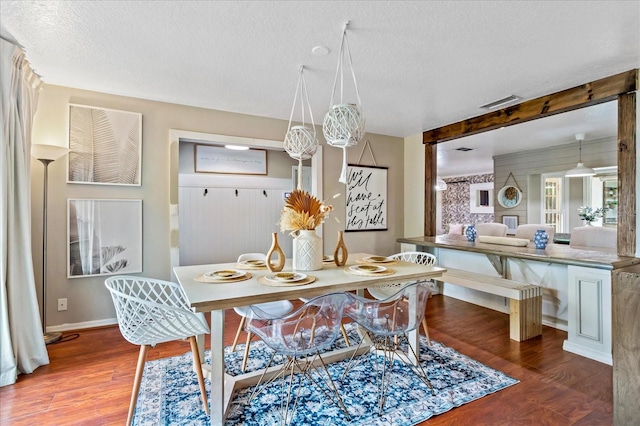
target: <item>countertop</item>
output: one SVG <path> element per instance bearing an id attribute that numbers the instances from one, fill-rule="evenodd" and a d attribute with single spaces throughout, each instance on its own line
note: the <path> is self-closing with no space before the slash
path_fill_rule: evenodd
<path id="1" fill-rule="evenodd" d="M 460 250 L 516 258 L 553 263 L 582 266 L 613 270 L 633 265 L 640 264 L 640 258 L 618 256 L 615 249 L 602 249 L 571 247 L 567 245 L 550 243 L 545 249 L 536 249 L 532 241 L 527 247 L 520 247 L 467 241 L 466 237 L 462 235 L 448 235 L 400 238 L 396 240 L 401 243 L 414 244 L 418 246 Z"/>

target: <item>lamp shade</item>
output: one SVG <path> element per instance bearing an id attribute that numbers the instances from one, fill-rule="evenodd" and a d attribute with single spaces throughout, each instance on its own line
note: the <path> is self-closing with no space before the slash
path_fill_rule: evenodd
<path id="1" fill-rule="evenodd" d="M 591 168 L 585 167 L 582 161 L 581 155 L 582 149 L 582 142 L 585 137 L 585 133 L 580 133 L 575 135 L 576 140 L 578 140 L 579 144 L 579 160 L 577 165 L 575 168 L 571 169 L 565 173 L 565 177 L 577 177 L 592 176 L 597 173 Z"/>
<path id="2" fill-rule="evenodd" d="M 69 149 L 65 147 L 55 145 L 43 144 L 32 144 L 31 149 L 31 156 L 39 160 L 49 160 L 54 161 L 68 153 Z"/>
<path id="3" fill-rule="evenodd" d="M 318 144 L 315 130 L 308 126 L 292 126 L 285 136 L 284 145 L 285 150 L 291 158 L 298 160 L 306 160 L 312 158 L 318 148 Z"/>
<path id="4" fill-rule="evenodd" d="M 585 167 L 583 163 L 579 162 L 575 168 L 571 169 L 565 173 L 565 177 L 577 177 L 592 176 L 596 174 L 596 172 L 591 168 Z"/>
<path id="5" fill-rule="evenodd" d="M 357 105 L 353 104 L 339 104 L 331 107 L 325 116 L 323 124 L 323 133 L 326 140 L 329 145 L 337 147 L 350 147 L 355 145 L 361 140 L 364 135 L 365 119 Z"/>

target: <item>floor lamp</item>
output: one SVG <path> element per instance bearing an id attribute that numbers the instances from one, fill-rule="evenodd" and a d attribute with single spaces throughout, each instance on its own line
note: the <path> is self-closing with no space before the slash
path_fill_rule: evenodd
<path id="1" fill-rule="evenodd" d="M 46 332 L 46 299 L 47 258 L 47 221 L 48 187 L 48 165 L 52 162 L 63 156 L 68 152 L 67 148 L 55 145 L 33 144 L 31 151 L 32 156 L 43 163 L 44 167 L 44 183 L 43 190 L 44 194 L 43 201 L 43 255 L 42 278 L 42 322 L 43 336 L 46 344 L 54 343 L 60 339 L 62 334 L 58 332 Z"/>

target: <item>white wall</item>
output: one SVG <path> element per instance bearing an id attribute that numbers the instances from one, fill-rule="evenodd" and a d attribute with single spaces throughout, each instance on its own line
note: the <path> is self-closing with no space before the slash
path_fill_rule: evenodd
<path id="1" fill-rule="evenodd" d="M 528 220 L 527 209 L 529 199 L 533 197 L 537 204 L 540 200 L 540 187 L 528 189 L 529 177 L 539 180 L 541 174 L 566 171 L 574 167 L 578 160 L 578 142 L 547 148 L 513 153 L 494 157 L 494 180 L 497 193 L 512 173 L 523 194 L 522 202 L 514 208 L 506 209 L 496 203 L 495 208 L 495 217 L 497 222 L 501 222 L 501 215 L 519 215 L 519 224 L 534 223 Z M 589 167 L 604 167 L 617 165 L 616 139 L 610 138 L 593 140 L 582 143 L 582 160 Z M 578 200 L 570 195 L 573 200 L 570 205 L 568 213 L 577 216 L 577 207 L 582 203 L 582 178 L 571 178 L 570 188 L 579 189 Z M 511 178 L 509 184 L 515 184 Z M 577 186 L 573 185 L 577 182 Z"/>
<path id="2" fill-rule="evenodd" d="M 410 136 L 404 138 L 404 179 L 405 185 L 404 208 L 404 237 L 415 237 L 424 235 L 424 220 L 425 216 L 424 207 L 424 202 L 425 158 L 425 152 L 422 140 L 422 133 Z"/>

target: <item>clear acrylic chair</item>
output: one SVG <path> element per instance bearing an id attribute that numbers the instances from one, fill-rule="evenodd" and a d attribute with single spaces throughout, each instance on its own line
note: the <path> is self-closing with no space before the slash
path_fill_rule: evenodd
<path id="1" fill-rule="evenodd" d="M 404 286 L 395 294 L 385 300 L 372 300 L 349 293 L 345 293 L 349 300 L 343 313 L 362 327 L 372 345 L 369 355 L 374 360 L 376 383 L 378 387 L 378 415 L 382 414 L 393 371 L 394 363 L 397 359 L 406 363 L 411 369 L 428 387 L 434 395 L 432 386 L 424 369 L 419 361 L 419 357 L 410 344 L 407 335 L 419 326 L 424 315 L 426 304 L 431 291 L 427 281 L 419 281 Z M 354 358 L 359 349 L 359 345 L 343 374 L 343 379 L 357 360 Z M 383 356 L 383 361 L 379 364 L 379 355 Z"/>
<path id="2" fill-rule="evenodd" d="M 351 345 L 347 332 L 343 324 L 341 324 L 340 327 L 343 338 L 346 345 L 348 347 Z M 298 299 L 304 303 L 308 303 L 311 299 L 307 298 L 302 298 L 302 297 Z"/>
<path id="3" fill-rule="evenodd" d="M 293 309 L 293 304 L 287 300 L 270 302 L 254 305 L 257 306 L 263 311 L 274 317 L 279 317 L 285 315 Z M 231 349 L 232 352 L 235 351 L 239 338 L 240 334 L 242 331 L 249 313 L 249 306 L 243 306 L 239 307 L 233 307 L 234 310 L 241 318 Z M 266 255 L 261 253 L 248 253 L 238 256 L 237 263 L 249 260 L 262 260 L 266 262 Z M 252 333 L 247 330 L 246 343 L 241 366 L 241 371 L 245 371 L 247 365 Z"/>
<path id="4" fill-rule="evenodd" d="M 189 307 L 181 287 L 176 283 L 147 278 L 131 276 L 113 276 L 105 280 L 105 285 L 110 292 L 115 308 L 120 331 L 125 339 L 135 345 L 140 345 L 140 349 L 126 424 L 131 424 L 137 400 L 147 354 L 149 348 L 165 342 L 188 339 L 190 343 L 193 356 L 193 367 L 197 375 L 205 413 L 209 413 L 206 393 L 196 335 L 207 334 L 210 330 L 202 314 L 194 313 Z"/>
<path id="5" fill-rule="evenodd" d="M 423 252 L 411 251 L 399 253 L 389 256 L 392 259 L 430 266 L 436 265 L 437 260 L 433 254 Z M 378 300 L 386 299 L 394 294 L 403 287 L 409 283 L 403 282 L 399 283 L 388 284 L 376 287 L 372 287 L 367 289 L 371 296 Z M 426 318 L 422 318 L 422 326 L 427 340 L 427 344 L 431 345 Z M 429 285 L 433 292 L 436 288 L 436 284 L 432 281 L 429 281 Z"/>
<path id="6" fill-rule="evenodd" d="M 264 372 L 248 401 L 250 401 L 268 385 L 281 377 L 283 395 L 287 384 L 286 397 L 280 400 L 280 408 L 282 413 L 281 424 L 289 424 L 295 416 L 302 380 L 305 378 L 323 392 L 331 402 L 335 404 L 349 417 L 348 412 L 327 369 L 320 352 L 332 345 L 339 335 L 343 316 L 343 308 L 348 299 L 345 293 L 330 293 L 311 299 L 295 311 L 283 317 L 273 317 L 256 305 L 250 307 L 246 328 L 260 337 L 266 345 L 275 351 L 269 362 L 268 368 L 278 354 L 284 356 L 284 362 L 279 370 L 266 381 Z M 294 386 L 294 379 L 298 381 L 297 391 L 292 402 L 292 390 Z"/>

